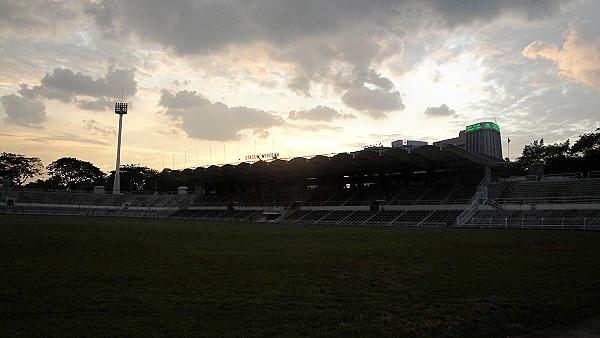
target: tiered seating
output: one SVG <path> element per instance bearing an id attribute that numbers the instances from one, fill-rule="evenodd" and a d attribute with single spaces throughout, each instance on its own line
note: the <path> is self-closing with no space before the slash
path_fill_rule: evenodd
<path id="1" fill-rule="evenodd" d="M 231 202 L 230 201 L 229 197 L 225 195 L 207 194 L 203 194 L 199 195 L 196 195 L 196 198 L 192 205 L 212 206 L 223 205 L 227 205 Z"/>
<path id="2" fill-rule="evenodd" d="M 172 217 L 181 218 L 188 218 L 209 219 L 214 218 L 225 212 L 225 210 L 178 210 L 171 215 Z"/>
<path id="3" fill-rule="evenodd" d="M 355 190 L 355 192 L 346 203 L 346 205 L 366 205 L 370 204 L 374 200 L 382 199 L 382 195 L 381 191 L 377 188 L 364 187 L 364 188 Z"/>
<path id="4" fill-rule="evenodd" d="M 439 225 L 442 224 L 445 226 L 451 226 L 456 222 L 456 218 L 462 213 L 462 210 L 437 210 L 430 214 L 425 221 L 426 223 L 437 224 Z"/>
<path id="5" fill-rule="evenodd" d="M 125 217 L 148 218 L 168 217 L 170 211 L 150 210 L 111 208 L 76 207 L 62 206 L 34 206 L 23 204 L 10 208 L 10 213 L 37 215 L 48 215 L 83 216 L 106 217 Z"/>
<path id="6" fill-rule="evenodd" d="M 302 222 L 305 223 L 315 223 L 326 216 L 333 211 L 327 210 L 312 210 L 312 211 L 302 218 Z"/>
<path id="7" fill-rule="evenodd" d="M 227 220 L 234 220 L 251 221 L 256 220 L 262 216 L 263 211 L 261 210 L 240 210 Z"/>
<path id="8" fill-rule="evenodd" d="M 412 186 L 403 189 L 394 197 L 395 198 L 386 204 L 416 204 L 422 195 L 423 196 L 427 189 L 427 186 Z"/>
<path id="9" fill-rule="evenodd" d="M 380 211 L 375 215 L 369 219 L 369 223 L 372 225 L 387 225 L 389 224 L 405 212 L 401 210 L 383 210 L 381 211 Z"/>
<path id="10" fill-rule="evenodd" d="M 33 192 L 17 190 L 2 191 L 2 196 L 15 197 L 18 208 L 10 209 L 34 213 L 37 207 L 42 212 L 59 214 L 106 215 L 137 217 L 156 217 L 164 211 L 169 217 L 187 219 L 251 221 L 265 220 L 272 215 L 263 211 L 274 206 L 301 208 L 316 206 L 322 210 L 297 210 L 286 216 L 282 222 L 294 223 L 416 226 L 452 226 L 462 210 L 445 210 L 449 207 L 428 206 L 428 210 L 389 210 L 390 208 L 405 209 L 424 209 L 419 204 L 452 204 L 469 202 L 477 186 L 474 179 L 464 184 L 454 185 L 459 179 L 444 177 L 445 184 L 425 185 L 423 178 L 407 179 L 381 180 L 381 184 L 366 186 L 361 185 L 334 190 L 331 183 L 310 191 L 303 187 L 278 187 L 269 185 L 255 188 L 252 192 L 245 192 L 246 186 L 225 186 L 227 192 L 229 188 L 236 192 L 222 194 L 212 193 L 205 195 L 139 195 L 125 194 L 119 195 L 64 192 Z M 558 176 L 554 176 L 538 181 L 504 181 L 493 183 L 488 187 L 488 195 L 499 204 L 488 202 L 488 206 L 511 208 L 512 204 L 579 204 L 570 210 L 541 211 L 538 207 L 531 211 L 509 211 L 501 210 L 479 211 L 467 225 L 506 227 L 529 226 L 592 226 L 600 222 L 600 210 L 574 210 L 585 208 L 584 203 L 600 204 L 600 178 L 586 179 Z M 365 208 L 351 207 L 367 204 L 375 210 L 356 210 Z M 193 205 L 206 205 L 211 210 L 196 210 Z M 346 210 L 334 210 L 328 206 L 343 205 Z M 378 207 L 387 210 L 377 211 Z M 53 207 L 44 208 L 46 204 Z"/>
<path id="11" fill-rule="evenodd" d="M 308 192 L 308 196 L 306 201 L 307 203 L 305 204 L 314 205 L 322 205 L 333 197 L 336 193 L 335 191 L 317 189 L 312 191 Z"/>
<path id="12" fill-rule="evenodd" d="M 453 186 L 449 184 L 437 184 L 427 190 L 425 194 L 419 199 L 420 204 L 441 204 L 448 198 L 450 194 L 453 189 Z"/>
<path id="13" fill-rule="evenodd" d="M 539 181 L 528 181 L 492 183 L 488 188 L 488 193 L 490 197 L 500 203 L 595 203 L 600 202 L 600 179 L 553 178 Z"/>
<path id="14" fill-rule="evenodd" d="M 508 194 L 504 191 L 508 189 L 508 183 L 502 182 L 494 182 L 496 183 L 491 183 L 488 187 L 488 196 L 493 199 L 497 200 Z"/>
<path id="15" fill-rule="evenodd" d="M 356 210 L 358 211 L 355 211 L 342 221 L 345 224 L 357 225 L 368 224 L 369 219 L 371 218 L 379 212 L 380 211 L 378 211 Z"/>
<path id="16" fill-rule="evenodd" d="M 292 223 L 301 219 L 307 215 L 312 211 L 310 210 L 296 210 L 284 218 L 283 222 L 288 223 Z"/>
<path id="17" fill-rule="evenodd" d="M 581 183 L 578 188 L 574 193 L 575 196 L 600 196 L 600 178 L 589 178 L 591 179 L 587 179 L 581 180 Z"/>
<path id="18" fill-rule="evenodd" d="M 328 214 L 317 222 L 320 224 L 337 224 L 343 220 L 351 215 L 352 211 L 339 210 L 337 211 L 333 211 Z"/>
<path id="19" fill-rule="evenodd" d="M 396 184 L 392 184 L 390 185 L 386 185 L 379 193 L 376 197 L 376 199 L 390 202 L 395 200 L 396 196 L 398 196 L 401 191 L 403 190 L 401 186 Z"/>
<path id="20" fill-rule="evenodd" d="M 478 182 L 472 181 L 474 182 L 464 183 L 458 187 L 456 187 L 451 193 L 446 202 L 455 204 L 462 203 L 468 203 L 475 193 L 477 188 Z"/>
<path id="21" fill-rule="evenodd" d="M 417 225 L 421 223 L 425 218 L 425 217 L 432 212 L 429 210 L 409 210 L 405 212 L 391 224 L 398 225 Z"/>
<path id="22" fill-rule="evenodd" d="M 516 182 L 509 187 L 509 188 L 503 192 L 505 193 L 500 197 L 505 198 L 509 197 L 513 199 L 523 199 L 529 196 L 534 196 L 539 186 L 538 181 L 525 181 L 523 182 Z"/>
<path id="23" fill-rule="evenodd" d="M 323 204 L 328 205 L 336 206 L 345 205 L 347 201 L 351 199 L 351 197 L 359 190 L 355 189 L 341 189 L 335 193 L 329 198 L 323 202 Z"/>
<path id="24" fill-rule="evenodd" d="M 301 191 L 291 190 L 287 191 L 285 191 L 275 198 L 274 203 L 275 205 L 288 206 L 294 202 L 295 201 L 301 201 L 306 199 L 306 193 Z"/>

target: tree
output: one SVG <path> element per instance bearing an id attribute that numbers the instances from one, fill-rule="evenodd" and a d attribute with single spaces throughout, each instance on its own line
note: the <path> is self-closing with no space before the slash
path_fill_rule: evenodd
<path id="1" fill-rule="evenodd" d="M 575 143 L 570 150 L 571 154 L 575 155 L 579 155 L 585 157 L 596 157 L 600 156 L 600 128 L 596 128 L 595 132 L 582 135 L 580 137 Z"/>
<path id="2" fill-rule="evenodd" d="M 598 164 L 600 160 L 600 128 L 596 128 L 595 132 L 583 134 L 571 147 L 569 139 L 562 143 L 557 143 L 550 145 L 544 145 L 544 139 L 534 141 L 523 148 L 522 156 L 518 158 L 516 162 L 524 169 L 528 170 L 534 167 L 539 166 L 544 168 L 542 171 L 546 173 L 587 172 L 598 170 Z"/>
<path id="3" fill-rule="evenodd" d="M 157 177 L 158 173 L 156 170 L 146 167 L 141 166 L 138 164 L 128 164 L 120 166 L 120 186 L 122 191 L 154 191 L 156 188 Z M 109 180 L 109 185 L 114 181 L 114 171 L 112 171 Z"/>
<path id="4" fill-rule="evenodd" d="M 544 142 L 543 137 L 539 142 L 535 139 L 530 145 L 525 145 L 523 149 L 522 156 L 517 158 L 516 162 L 520 164 L 524 168 L 528 168 L 532 166 L 541 165 L 543 164 Z"/>
<path id="5" fill-rule="evenodd" d="M 570 149 L 570 141 L 568 140 L 562 143 L 557 143 L 550 145 L 544 145 L 543 137 L 539 142 L 535 140 L 530 144 L 524 146 L 522 156 L 518 158 L 516 162 L 520 164 L 524 168 L 529 168 L 533 166 L 544 165 L 548 166 L 553 163 L 563 161 L 569 157 Z"/>
<path id="6" fill-rule="evenodd" d="M 3 185 L 15 185 L 20 186 L 30 178 L 42 174 L 43 165 L 39 158 L 29 157 L 20 154 L 8 153 L 4 152 L 0 154 L 0 175 Z"/>
<path id="7" fill-rule="evenodd" d="M 80 188 L 85 184 L 87 188 L 91 185 L 99 183 L 104 183 L 105 173 L 91 163 L 89 162 L 69 157 L 63 157 L 53 162 L 47 166 L 49 176 L 51 177 L 48 179 L 56 182 L 58 186 L 68 190 Z"/>

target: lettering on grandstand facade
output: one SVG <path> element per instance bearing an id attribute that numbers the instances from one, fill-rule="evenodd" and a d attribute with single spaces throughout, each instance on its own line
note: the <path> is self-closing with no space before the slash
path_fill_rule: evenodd
<path id="1" fill-rule="evenodd" d="M 259 154 L 247 155 L 245 156 L 245 160 L 254 160 L 258 161 L 263 160 L 275 160 L 279 158 L 279 153 L 265 153 L 263 154 Z"/>

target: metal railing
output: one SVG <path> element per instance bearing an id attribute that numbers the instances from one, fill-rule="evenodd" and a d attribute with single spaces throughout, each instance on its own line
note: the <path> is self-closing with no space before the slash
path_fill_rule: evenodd
<path id="1" fill-rule="evenodd" d="M 143 212 L 119 211 L 117 212 L 93 210 L 80 210 L 63 208 L 65 209 L 16 209 L 12 210 L 0 209 L 0 213 L 6 214 L 29 215 L 63 216 L 99 217 L 115 217 L 138 218 L 165 218 L 169 215 L 165 215 L 158 212 Z"/>
<path id="2" fill-rule="evenodd" d="M 581 204 L 600 203 L 600 196 L 567 196 L 563 197 L 535 197 L 513 198 L 501 198 L 495 199 L 495 202 L 502 204 Z"/>
<path id="3" fill-rule="evenodd" d="M 472 197 L 466 210 L 459 215 L 456 220 L 456 225 L 461 226 L 465 223 L 472 217 L 473 217 L 478 210 L 478 206 L 480 202 L 487 199 L 488 195 L 488 191 L 485 178 L 478 184 L 475 195 Z"/>
<path id="4" fill-rule="evenodd" d="M 544 218 L 546 217 L 527 217 L 517 218 L 487 217 L 479 218 L 473 217 L 462 225 L 462 227 L 504 228 L 520 228 L 543 229 L 570 229 L 593 230 L 600 230 L 600 218 L 554 217 Z"/>

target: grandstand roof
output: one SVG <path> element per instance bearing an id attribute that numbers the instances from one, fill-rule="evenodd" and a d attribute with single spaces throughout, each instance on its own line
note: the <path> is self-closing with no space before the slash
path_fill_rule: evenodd
<path id="1" fill-rule="evenodd" d="M 261 161 L 250 163 L 245 162 L 235 165 L 228 164 L 221 166 L 212 165 L 206 168 L 200 167 L 192 171 L 188 170 L 184 172 L 190 179 L 201 182 L 212 180 L 239 180 L 263 178 L 279 178 L 293 176 L 299 176 L 314 177 L 328 175 L 354 175 L 443 170 L 453 169 L 458 170 L 465 170 L 478 169 L 488 166 L 494 168 L 508 166 L 507 162 L 499 161 L 473 153 L 453 145 L 447 145 L 443 147 L 431 146 L 421 146 L 411 151 L 401 148 L 366 149 L 352 153 L 341 153 L 331 156 L 318 155 L 311 158 L 299 157 L 286 160 L 277 159 L 271 162 Z"/>

